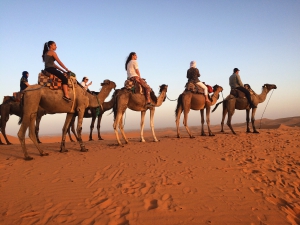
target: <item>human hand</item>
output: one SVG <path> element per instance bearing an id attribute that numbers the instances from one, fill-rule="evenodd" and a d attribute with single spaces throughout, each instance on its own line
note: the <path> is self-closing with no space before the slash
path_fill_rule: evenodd
<path id="1" fill-rule="evenodd" d="M 90 86 L 92 84 L 92 80 L 89 84 Z"/>

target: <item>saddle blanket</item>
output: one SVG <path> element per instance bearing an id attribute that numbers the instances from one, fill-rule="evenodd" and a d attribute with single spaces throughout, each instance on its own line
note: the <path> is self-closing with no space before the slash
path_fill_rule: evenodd
<path id="1" fill-rule="evenodd" d="M 52 74 L 51 74 L 46 71 L 41 71 L 43 72 L 39 73 L 38 80 L 38 84 L 44 86 L 46 86 L 53 90 L 62 89 L 62 83 L 61 79 L 60 79 Z M 71 79 L 68 79 L 68 87 L 72 88 L 72 83 Z"/>

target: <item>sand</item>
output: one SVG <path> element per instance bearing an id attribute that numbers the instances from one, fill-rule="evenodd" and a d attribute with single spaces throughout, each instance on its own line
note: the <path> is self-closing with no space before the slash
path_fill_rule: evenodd
<path id="1" fill-rule="evenodd" d="M 214 137 L 200 136 L 200 127 L 191 127 L 195 138 L 191 140 L 183 127 L 181 130 L 182 139 L 176 138 L 176 128 L 156 129 L 156 135 L 160 142 L 152 142 L 151 130 L 145 130 L 146 143 L 139 142 L 139 131 L 126 132 L 130 142 L 123 147 L 117 146 L 114 133 L 102 133 L 103 141 L 98 141 L 95 133 L 93 141 L 88 141 L 88 134 L 82 135 L 89 152 L 81 152 L 78 143 L 67 141 L 66 146 L 70 152 L 60 153 L 60 136 L 42 136 L 40 145 L 50 156 L 40 157 L 37 150 L 30 140 L 26 140 L 29 154 L 35 158 L 31 161 L 25 161 L 17 137 L 8 137 L 13 145 L 0 145 L 0 224 L 80 224 L 84 225 L 97 224 L 121 225 L 130 224 L 155 225 L 194 224 L 261 224 L 300 224 L 300 117 L 293 117 L 274 120 L 263 119 L 260 134 L 246 133 L 245 124 L 234 124 L 237 135 L 233 135 L 226 126 L 225 133 L 219 133 L 220 126 L 213 126 Z"/>

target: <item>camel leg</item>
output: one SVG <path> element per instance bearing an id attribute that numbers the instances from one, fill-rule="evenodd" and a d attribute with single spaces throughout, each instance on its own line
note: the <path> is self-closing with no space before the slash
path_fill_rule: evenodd
<path id="1" fill-rule="evenodd" d="M 85 109 L 82 110 L 80 110 L 79 109 L 78 114 L 77 129 L 78 141 L 80 145 L 82 153 L 83 152 L 87 152 L 89 150 L 87 149 L 86 149 L 84 144 L 83 143 L 81 135 L 82 130 L 82 126 L 84 114 Z"/>
<path id="2" fill-rule="evenodd" d="M 98 140 L 103 140 L 103 138 L 101 136 L 100 131 L 100 127 L 103 113 L 102 115 L 101 111 L 100 113 L 97 120 L 97 126 L 98 136 Z"/>
<path id="3" fill-rule="evenodd" d="M 40 116 L 37 116 L 36 120 L 35 131 L 36 136 L 38 144 L 39 143 L 41 143 L 41 141 L 39 139 L 39 129 L 41 118 Z"/>
<path id="4" fill-rule="evenodd" d="M 188 114 L 190 110 L 189 107 L 188 109 L 184 109 L 184 116 L 183 123 L 186 129 L 186 130 L 188 133 L 190 137 L 191 138 L 195 138 L 191 133 L 187 124 L 188 118 Z"/>
<path id="5" fill-rule="evenodd" d="M 1 131 L 4 138 L 7 144 L 8 145 L 12 145 L 12 143 L 10 143 L 6 135 L 6 130 L 5 132 L 6 126 L 6 124 L 9 118 L 9 116 L 6 118 L 1 116 L 1 121 L 2 119 L 1 124 Z"/>
<path id="6" fill-rule="evenodd" d="M 250 109 L 246 109 L 246 124 L 247 128 L 246 132 L 249 133 L 251 132 L 249 125 L 250 119 L 249 115 L 250 113 Z"/>
<path id="7" fill-rule="evenodd" d="M 212 132 L 210 128 L 210 106 L 206 107 L 206 121 L 208 129 L 209 135 L 210 136 L 215 136 Z"/>
<path id="8" fill-rule="evenodd" d="M 123 119 L 123 115 L 124 111 L 121 116 L 121 118 L 119 122 L 119 128 L 123 138 L 126 144 L 130 143 L 129 142 L 126 136 L 124 130 Z"/>
<path id="9" fill-rule="evenodd" d="M 140 142 L 145 142 L 145 140 L 143 134 L 144 126 L 144 122 L 146 111 L 141 111 L 141 115 L 140 128 Z M 150 124 L 151 126 L 151 122 L 150 120 Z"/>
<path id="10" fill-rule="evenodd" d="M 25 134 L 28 127 L 29 126 L 30 118 L 29 116 L 25 116 L 24 114 L 20 128 L 17 135 L 18 135 L 18 136 L 22 149 L 24 155 L 24 159 L 27 160 L 31 160 L 34 159 L 30 156 L 29 155 L 26 148 L 25 141 Z"/>
<path id="11" fill-rule="evenodd" d="M 182 111 L 182 106 L 180 105 L 177 110 L 176 113 L 177 113 L 176 115 L 176 119 L 175 123 L 176 121 L 177 134 L 177 138 L 180 138 L 180 133 L 179 126 L 180 118 Z"/>
<path id="12" fill-rule="evenodd" d="M 221 128 L 221 132 L 224 132 L 224 124 L 225 118 L 228 112 L 227 108 L 224 102 L 222 104 L 223 107 L 222 114 Z"/>
<path id="13" fill-rule="evenodd" d="M 154 142 L 158 142 L 159 141 L 156 137 L 154 129 L 154 118 L 155 108 L 151 108 L 153 109 L 150 109 L 150 125 L 154 141 Z"/>
<path id="14" fill-rule="evenodd" d="M 204 129 L 204 109 L 202 109 L 200 110 L 201 122 L 201 136 L 206 136 Z"/>
<path id="15" fill-rule="evenodd" d="M 96 121 L 96 117 L 94 114 L 91 121 L 90 130 L 89 141 L 93 141 L 92 135 L 94 127 L 95 119 Z"/>
<path id="16" fill-rule="evenodd" d="M 67 132 L 68 132 L 69 138 L 71 142 L 75 142 L 74 141 L 71 136 L 70 130 L 71 130 L 77 141 L 78 139 L 78 138 L 77 134 L 75 130 L 75 123 L 76 117 L 74 114 L 71 121 Z"/>
<path id="17" fill-rule="evenodd" d="M 74 115 L 70 113 L 67 113 L 67 114 L 64 125 L 62 131 L 61 147 L 60 150 L 61 153 L 65 152 L 69 152 L 68 151 L 65 147 L 66 134 L 68 129 L 70 126 L 70 124 Z"/>
<path id="18" fill-rule="evenodd" d="M 120 121 L 122 117 L 121 112 L 118 112 L 116 116 L 115 120 L 113 124 L 113 128 L 116 136 L 117 141 L 120 146 L 124 146 L 123 145 L 120 140 L 117 128 L 119 125 Z"/>
<path id="19" fill-rule="evenodd" d="M 228 127 L 229 127 L 233 134 L 236 134 L 232 127 L 231 123 L 232 117 L 234 113 L 234 109 L 232 110 L 228 110 L 228 114 L 227 123 Z"/>
<path id="20" fill-rule="evenodd" d="M 252 108 L 251 122 L 252 124 L 253 129 L 253 133 L 260 133 L 256 130 L 255 123 L 255 115 L 257 108 Z"/>

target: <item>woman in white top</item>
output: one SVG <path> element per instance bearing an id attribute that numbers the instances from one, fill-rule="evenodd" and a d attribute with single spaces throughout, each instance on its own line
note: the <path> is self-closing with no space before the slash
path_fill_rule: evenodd
<path id="1" fill-rule="evenodd" d="M 151 88 L 149 86 L 145 81 L 145 80 L 141 78 L 137 61 L 137 56 L 135 52 L 131 52 L 127 58 L 125 65 L 125 69 L 127 72 L 127 79 L 134 80 L 140 84 L 144 89 L 146 93 L 146 98 L 147 104 L 146 102 L 146 107 L 151 107 L 155 106 L 151 104 L 151 100 L 150 95 Z"/>
<path id="2" fill-rule="evenodd" d="M 89 84 L 87 83 L 89 79 L 87 78 L 89 77 L 83 77 L 81 84 L 87 91 L 88 89 L 88 87 L 92 84 L 92 80 Z"/>

